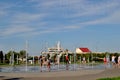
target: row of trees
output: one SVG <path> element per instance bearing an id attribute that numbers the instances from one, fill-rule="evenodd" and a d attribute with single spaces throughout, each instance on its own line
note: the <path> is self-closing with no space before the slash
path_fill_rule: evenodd
<path id="1" fill-rule="evenodd" d="M 87 58 L 86 59 L 86 60 L 93 61 L 102 61 L 103 58 L 107 55 L 109 55 L 110 60 L 111 60 L 111 56 L 115 54 L 118 54 L 119 56 L 119 53 L 112 53 L 107 52 L 103 53 L 100 54 L 98 53 L 94 53 L 82 54 L 76 54 L 72 53 L 74 54 L 69 54 L 69 57 L 71 60 L 72 61 L 76 60 L 74 61 L 80 61 L 81 59 L 81 62 L 83 57 Z M 3 54 L 3 51 L 0 51 L 0 63 L 10 63 L 10 58 L 13 57 L 13 53 L 14 54 L 14 58 L 13 58 L 15 63 L 16 61 L 17 63 L 17 59 L 20 58 L 23 63 L 23 59 L 26 58 L 26 51 L 24 50 L 19 51 L 21 52 L 11 51 L 7 52 L 9 53 Z M 62 55 L 60 59 L 60 60 L 62 63 L 65 59 L 65 55 Z M 39 57 L 38 56 L 34 56 L 34 60 L 37 61 L 38 61 Z M 33 60 L 33 57 L 32 56 L 28 56 L 28 60 L 29 59 Z"/>
<path id="2" fill-rule="evenodd" d="M 93 62 L 91 61 L 99 62 L 103 62 L 103 58 L 105 57 L 109 58 L 110 62 L 113 55 L 116 56 L 120 56 L 120 54 L 118 53 L 112 53 L 107 52 L 103 53 L 94 53 L 80 54 L 76 54 L 72 53 L 74 54 L 69 54 L 69 60 L 70 58 L 73 63 L 74 61 L 77 62 L 84 60 L 82 59 L 85 58 L 87 62 Z M 61 60 L 60 58 L 61 62 L 64 61 L 65 56 L 64 58 L 64 56 L 66 55 L 62 55 Z"/>
<path id="3" fill-rule="evenodd" d="M 4 54 L 3 51 L 0 51 L 0 63 L 9 63 L 10 62 L 10 58 L 13 57 L 13 53 L 14 55 L 14 61 L 17 61 L 17 57 L 22 58 L 20 59 L 24 60 L 22 59 L 26 57 L 26 51 L 24 50 L 19 51 L 21 52 L 9 51 L 8 53 Z"/>

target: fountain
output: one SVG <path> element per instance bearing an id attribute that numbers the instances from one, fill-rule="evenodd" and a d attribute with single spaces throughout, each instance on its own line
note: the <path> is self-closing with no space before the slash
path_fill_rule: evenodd
<path id="1" fill-rule="evenodd" d="M 33 64 L 32 62 L 33 65 L 32 66 L 28 66 L 28 61 L 27 63 L 28 55 L 28 43 L 26 40 L 26 61 L 24 66 L 18 66 L 14 65 L 14 55 L 13 53 L 10 57 L 10 64 L 8 64 L 12 66 L 2 67 L 0 67 L 0 72 L 40 72 L 41 69 L 39 65 L 38 66 L 34 65 L 34 55 L 33 58 Z M 94 68 L 93 66 L 93 62 L 92 65 L 85 65 L 81 63 L 81 58 L 83 57 L 80 57 L 80 61 L 78 64 L 76 61 L 76 54 L 75 51 L 73 56 L 74 58 L 73 63 L 69 64 L 69 70 L 72 71 L 84 69 L 104 69 L 104 64 L 102 64 L 94 65 Z M 60 42 L 58 42 L 57 47 L 57 51 L 58 61 L 58 65 L 51 64 L 51 71 L 65 71 L 66 69 L 66 64 L 64 64 L 64 55 L 63 58 L 63 64 L 60 64 L 60 58 L 62 55 L 62 53 L 60 53 Z M 42 70 L 43 72 L 47 72 L 48 71 L 46 67 L 43 67 Z M 70 55 L 70 61 L 72 61 L 72 57 Z M 17 65 L 18 63 L 18 55 L 17 57 Z M 106 67 L 108 68 L 112 67 L 110 66 Z M 110 55 L 107 55 L 107 59 L 109 56 Z M 39 64 L 39 61 L 38 62 Z"/>

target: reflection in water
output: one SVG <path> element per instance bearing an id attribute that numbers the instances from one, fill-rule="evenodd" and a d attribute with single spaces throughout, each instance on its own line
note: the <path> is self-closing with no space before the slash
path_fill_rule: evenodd
<path id="1" fill-rule="evenodd" d="M 70 71 L 74 70 L 87 69 L 105 69 L 105 68 L 104 64 L 99 64 L 95 65 L 89 64 L 84 65 L 80 64 L 69 64 L 69 70 L 72 70 Z M 0 68 L 0 72 L 26 72 L 26 66 L 12 66 L 8 67 L 2 67 Z M 58 65 L 52 65 L 51 67 L 51 71 L 61 71 L 66 70 L 66 65 L 61 65 L 63 64 L 59 65 L 59 68 Z M 27 72 L 40 72 L 40 66 L 28 66 L 27 68 Z M 43 73 L 44 72 L 48 71 L 47 67 L 45 65 L 42 69 Z M 107 68 L 111 68 L 111 64 L 109 64 L 108 63 Z"/>

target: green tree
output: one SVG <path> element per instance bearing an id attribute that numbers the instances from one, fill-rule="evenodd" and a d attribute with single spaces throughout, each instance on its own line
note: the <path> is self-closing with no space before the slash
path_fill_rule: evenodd
<path id="1" fill-rule="evenodd" d="M 5 56 L 5 63 L 9 63 L 8 55 L 6 53 Z"/>
<path id="2" fill-rule="evenodd" d="M 3 63 L 3 59 L 4 55 L 3 57 L 3 51 L 0 51 L 0 63 Z"/>
<path id="3" fill-rule="evenodd" d="M 12 56 L 13 51 L 9 51 L 7 54 L 6 58 L 9 60 L 10 58 L 10 56 Z"/>
<path id="4" fill-rule="evenodd" d="M 17 56 L 19 56 L 19 53 L 14 51 L 13 50 L 14 57 L 14 61 L 17 62 Z"/>
<path id="5" fill-rule="evenodd" d="M 25 50 L 21 50 L 19 54 L 19 56 L 22 60 L 23 63 L 23 60 L 26 56 L 26 51 Z"/>

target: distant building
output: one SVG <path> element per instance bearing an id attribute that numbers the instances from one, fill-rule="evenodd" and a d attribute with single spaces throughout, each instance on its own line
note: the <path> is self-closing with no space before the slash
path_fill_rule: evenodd
<path id="1" fill-rule="evenodd" d="M 58 51 L 58 48 L 54 47 L 55 48 L 48 48 L 48 52 L 54 52 L 52 53 L 60 52 L 64 52 L 64 49 L 62 48 L 61 47 Z"/>
<path id="2" fill-rule="evenodd" d="M 50 55 L 55 54 L 61 54 L 62 52 L 62 54 L 66 53 L 66 49 L 62 48 L 60 43 L 59 41 L 55 47 L 48 48 L 48 50 L 40 53 L 43 55 L 50 54 Z M 72 54 L 72 52 L 68 50 L 67 53 Z"/>
<path id="3" fill-rule="evenodd" d="M 87 48 L 76 48 L 76 53 L 79 54 L 86 54 L 92 52 Z"/>
<path id="4" fill-rule="evenodd" d="M 45 52 L 46 51 L 42 52 L 42 55 L 51 54 L 59 54 L 64 52 L 64 50 L 61 46 L 60 42 L 58 42 L 56 46 L 51 48 L 47 48 L 49 49 Z"/>

